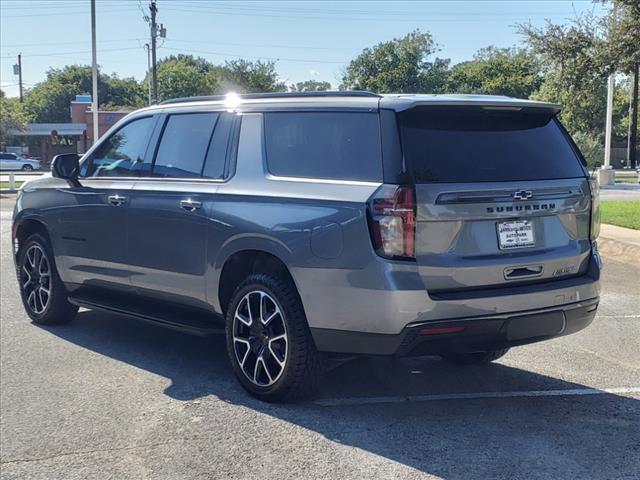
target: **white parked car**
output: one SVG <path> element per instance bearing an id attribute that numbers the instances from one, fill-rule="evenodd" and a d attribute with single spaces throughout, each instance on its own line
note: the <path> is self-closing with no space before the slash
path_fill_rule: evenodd
<path id="1" fill-rule="evenodd" d="M 40 170 L 41 166 L 38 160 L 27 159 L 13 153 L 0 153 L 0 170 L 18 170 L 27 171 Z"/>

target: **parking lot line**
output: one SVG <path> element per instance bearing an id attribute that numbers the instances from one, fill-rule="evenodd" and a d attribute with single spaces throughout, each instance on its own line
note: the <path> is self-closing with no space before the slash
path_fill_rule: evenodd
<path id="1" fill-rule="evenodd" d="M 314 402 L 317 405 L 328 407 L 339 406 L 351 406 L 392 403 L 420 402 L 450 400 L 475 399 L 509 398 L 520 397 L 549 397 L 568 396 L 614 394 L 640 393 L 640 387 L 619 387 L 602 389 L 588 388 L 549 390 L 514 391 L 502 392 L 486 392 L 443 394 L 419 395 L 368 397 L 332 398 L 321 399 Z"/>

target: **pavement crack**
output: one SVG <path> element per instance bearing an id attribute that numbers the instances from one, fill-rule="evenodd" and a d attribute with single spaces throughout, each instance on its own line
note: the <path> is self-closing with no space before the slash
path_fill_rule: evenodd
<path id="1" fill-rule="evenodd" d="M 96 449 L 65 452 L 47 456 L 22 459 L 17 459 L 2 461 L 0 461 L 0 465 L 7 465 L 21 463 L 40 462 L 68 456 L 81 455 L 109 452 L 122 451 L 129 451 L 139 449 L 153 448 L 179 442 L 176 440 L 170 440 L 172 441 L 161 442 L 123 447 L 115 447 Z"/>

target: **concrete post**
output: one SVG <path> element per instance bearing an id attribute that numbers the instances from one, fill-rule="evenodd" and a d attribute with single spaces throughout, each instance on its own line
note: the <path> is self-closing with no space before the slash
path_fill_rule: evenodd
<path id="1" fill-rule="evenodd" d="M 15 177 L 14 173 L 10 173 L 9 176 L 9 189 L 10 191 L 14 191 L 15 189 Z"/>
<path id="2" fill-rule="evenodd" d="M 615 172 L 611 166 L 611 147 L 612 125 L 613 106 L 614 86 L 614 76 L 613 74 L 608 77 L 607 103 L 605 135 L 604 158 L 604 164 L 598 172 L 598 177 L 600 185 L 613 185 L 615 182 Z"/>

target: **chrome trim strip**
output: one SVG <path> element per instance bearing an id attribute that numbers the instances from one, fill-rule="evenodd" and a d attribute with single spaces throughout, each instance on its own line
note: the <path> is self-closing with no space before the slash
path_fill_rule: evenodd
<path id="1" fill-rule="evenodd" d="M 382 185 L 382 182 L 349 180 L 327 179 L 300 177 L 290 177 L 278 176 L 267 173 L 265 176 L 268 180 L 292 182 L 326 184 L 344 185 L 367 186 L 376 187 Z"/>
<path id="2" fill-rule="evenodd" d="M 80 177 L 79 181 L 92 181 L 96 180 L 101 181 L 128 181 L 141 182 L 145 181 L 158 182 L 183 183 L 213 183 L 218 184 L 227 183 L 230 179 L 216 179 L 200 178 L 196 177 L 192 178 L 184 177 L 186 178 L 166 177 Z"/>

